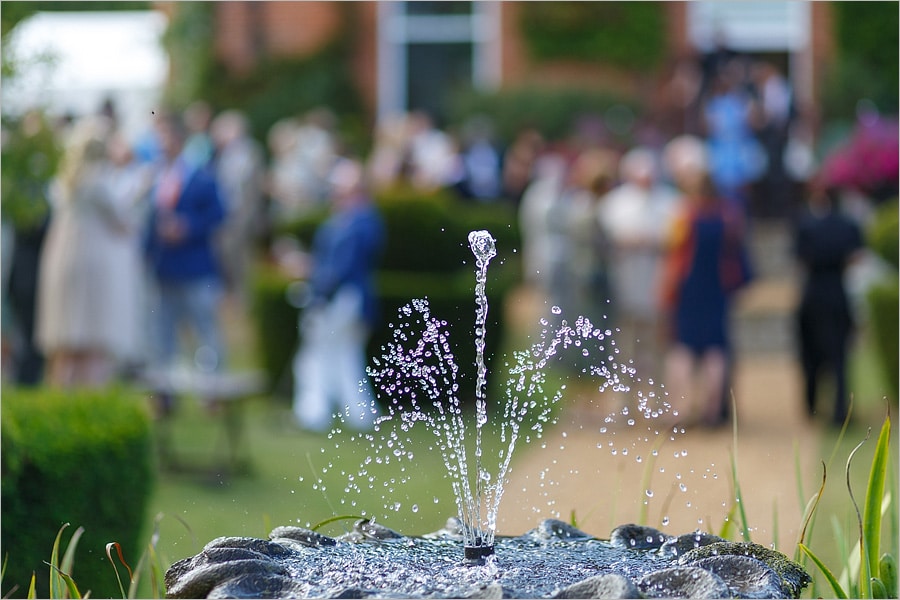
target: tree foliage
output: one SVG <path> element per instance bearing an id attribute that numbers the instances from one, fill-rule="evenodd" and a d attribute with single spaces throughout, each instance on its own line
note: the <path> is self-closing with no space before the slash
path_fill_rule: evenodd
<path id="1" fill-rule="evenodd" d="M 853 120 L 859 99 L 865 98 L 872 102 L 882 113 L 897 114 L 900 65 L 898 57 L 898 5 L 894 2 L 859 2 L 844 1 L 832 3 L 837 57 L 829 72 L 826 73 L 823 95 L 826 117 Z"/>

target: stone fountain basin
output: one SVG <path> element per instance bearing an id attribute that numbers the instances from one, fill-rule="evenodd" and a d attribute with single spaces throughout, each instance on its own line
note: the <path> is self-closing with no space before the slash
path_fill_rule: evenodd
<path id="1" fill-rule="evenodd" d="M 266 540 L 247 537 L 222 537 L 209 542 L 199 554 L 174 563 L 165 575 L 167 598 L 668 598 L 796 598 L 811 580 L 806 571 L 781 553 L 750 542 L 733 543 L 699 531 L 674 537 L 652 528 L 630 525 L 615 528 L 608 539 L 599 539 L 558 520 L 546 520 L 522 536 L 495 538 L 495 554 L 479 566 L 465 565 L 457 519 L 450 519 L 445 529 L 420 537 L 407 537 L 367 520 L 358 521 L 350 532 L 335 539 L 300 527 L 277 527 Z"/>

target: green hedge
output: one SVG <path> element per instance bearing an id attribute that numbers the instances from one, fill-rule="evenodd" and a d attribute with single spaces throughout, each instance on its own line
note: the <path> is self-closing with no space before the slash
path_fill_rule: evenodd
<path id="1" fill-rule="evenodd" d="M 3 388 L 2 408 L 2 535 L 3 559 L 8 561 L 3 581 L 3 596 L 25 597 L 33 573 L 37 572 L 37 597 L 48 597 L 49 561 L 53 542 L 61 526 L 68 522 L 72 526 L 64 535 L 63 547 L 75 528 L 83 525 L 85 532 L 78 545 L 73 575 L 83 594 L 90 590 L 93 598 L 121 597 L 117 581 L 105 552 L 106 544 L 115 541 L 121 544 L 126 557 L 136 561 L 142 549 L 146 511 L 154 480 L 153 449 L 149 412 L 143 398 L 135 392 L 116 389 L 105 391 L 63 391 Z"/>
<path id="2" fill-rule="evenodd" d="M 867 233 L 867 243 L 872 250 L 895 269 L 894 273 L 871 287 L 867 296 L 870 313 L 872 336 L 888 383 L 894 395 L 895 401 L 900 395 L 900 374 L 897 367 L 900 362 L 900 350 L 897 345 L 900 340 L 900 281 L 897 276 L 896 269 L 900 268 L 900 256 L 897 251 L 900 246 L 900 218 L 898 218 L 898 202 L 896 199 L 885 203 L 879 208 L 870 228 Z"/>
<path id="3" fill-rule="evenodd" d="M 377 193 L 375 200 L 386 226 L 386 245 L 379 266 L 385 270 L 429 273 L 454 271 L 471 262 L 472 254 L 468 244 L 468 232 L 478 229 L 488 229 L 496 239 L 500 257 L 512 255 L 519 247 L 520 239 L 516 209 L 502 200 L 484 203 L 471 203 L 462 200 L 451 190 L 440 190 L 426 193 L 407 186 L 400 185 Z M 320 210 L 292 221 L 278 224 L 275 233 L 298 238 L 306 248 L 310 247 L 316 228 L 329 214 Z"/>
<path id="4" fill-rule="evenodd" d="M 900 363 L 900 348 L 898 348 L 898 339 L 900 339 L 900 321 L 897 316 L 900 312 L 900 288 L 896 277 L 891 280 L 873 285 L 868 291 L 867 298 L 870 311 L 871 325 L 871 333 L 885 377 L 895 400 L 900 396 L 900 373 L 897 368 Z"/>
<path id="5" fill-rule="evenodd" d="M 898 200 L 894 199 L 885 202 L 877 211 L 867 232 L 867 244 L 879 257 L 895 268 L 900 268 L 900 234 L 900 211 L 898 211 Z"/>
<path id="6" fill-rule="evenodd" d="M 478 229 L 488 229 L 497 240 L 498 255 L 489 268 L 487 289 L 490 305 L 486 353 L 489 357 L 496 352 L 505 332 L 502 309 L 503 296 L 518 282 L 520 273 L 518 225 L 513 207 L 503 203 L 472 204 L 461 201 L 450 192 L 444 191 L 424 196 L 407 188 L 399 188 L 382 193 L 376 199 L 387 229 L 386 247 L 376 277 L 381 313 L 381 326 L 374 332 L 369 345 L 369 357 L 381 356 L 383 346 L 392 339 L 389 324 L 396 320 L 398 309 L 415 298 L 428 298 L 433 315 L 448 322 L 457 363 L 464 374 L 475 361 L 474 336 L 474 259 L 468 245 L 468 232 Z M 261 366 L 266 370 L 273 393 L 287 393 L 291 382 L 290 363 L 298 343 L 297 310 L 288 301 L 290 278 L 271 268 L 262 268 L 258 274 L 253 292 L 253 314 L 259 342 Z M 296 236 L 308 248 L 316 227 L 325 215 L 318 214 L 281 226 L 280 234 Z"/>
<path id="7" fill-rule="evenodd" d="M 451 107 L 451 120 L 459 124 L 476 115 L 488 115 L 492 120 L 499 140 L 505 144 L 510 144 L 524 128 L 533 127 L 549 140 L 563 139 L 573 134 L 579 119 L 586 117 L 603 118 L 612 133 L 623 136 L 620 142 L 629 146 L 632 142 L 626 133 L 618 133 L 619 129 L 626 130 L 617 123 L 622 115 L 637 115 L 643 110 L 639 102 L 614 91 L 577 88 L 552 88 L 544 86 L 506 87 L 496 92 L 471 91 L 455 95 Z"/>
<path id="8" fill-rule="evenodd" d="M 535 60 L 576 60 L 588 62 L 604 62 L 621 68 L 646 70 L 658 67 L 664 58 L 666 28 L 664 6 L 659 2 L 582 2 L 538 1 L 520 3 L 522 33 L 529 53 Z"/>
<path id="9" fill-rule="evenodd" d="M 298 309 L 288 301 L 288 290 L 293 280 L 276 268 L 268 265 L 258 268 L 253 281 L 252 290 L 251 316 L 256 335 L 259 365 L 266 374 L 269 390 L 273 394 L 282 396 L 291 394 L 291 360 L 297 348 L 298 342 Z"/>

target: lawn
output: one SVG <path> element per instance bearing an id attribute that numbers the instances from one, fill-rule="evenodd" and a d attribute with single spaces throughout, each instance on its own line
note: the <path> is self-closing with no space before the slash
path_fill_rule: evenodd
<path id="1" fill-rule="evenodd" d="M 247 471 L 235 474 L 213 467 L 226 457 L 222 422 L 193 403 L 185 402 L 172 429 L 172 448 L 191 469 L 180 472 L 163 472 L 151 505 L 153 512 L 172 517 L 161 520 L 159 550 L 164 560 L 170 562 L 196 553 L 206 542 L 224 535 L 266 537 L 273 527 L 281 525 L 313 526 L 334 516 L 375 516 L 385 525 L 411 535 L 440 529 L 449 517 L 458 513 L 440 453 L 434 449 L 435 436 L 424 429 L 415 428 L 409 436 L 413 459 L 392 457 L 388 462 L 381 457 L 363 470 L 365 457 L 376 454 L 371 443 L 352 434 L 329 435 L 306 432 L 293 426 L 288 408 L 283 402 L 265 399 L 249 401 L 244 408 L 244 444 Z M 336 536 L 354 523 L 352 519 L 329 525 L 323 532 Z"/>

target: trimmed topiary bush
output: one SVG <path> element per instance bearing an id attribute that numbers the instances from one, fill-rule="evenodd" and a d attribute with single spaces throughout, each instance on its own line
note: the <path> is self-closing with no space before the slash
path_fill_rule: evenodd
<path id="1" fill-rule="evenodd" d="M 273 266 L 265 265 L 256 270 L 252 287 L 251 317 L 256 331 L 259 365 L 266 374 L 270 392 L 276 395 L 290 395 L 291 377 L 291 361 L 298 345 L 298 308 L 289 301 L 289 289 L 294 280 Z"/>
<path id="2" fill-rule="evenodd" d="M 106 544 L 115 541 L 121 545 L 126 558 L 137 560 L 140 553 L 147 506 L 154 482 L 153 445 L 148 407 L 140 393 L 120 389 L 73 391 L 5 388 L 2 394 L 2 477 L 0 483 L 3 559 L 7 561 L 2 593 L 4 597 L 25 597 L 32 575 L 36 573 L 37 597 L 48 597 L 49 559 L 54 539 L 63 523 L 85 527 L 75 555 L 73 576 L 82 592 L 97 598 L 120 597 L 120 592 L 115 574 L 106 556 Z"/>

